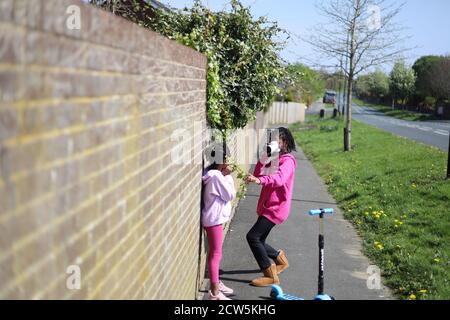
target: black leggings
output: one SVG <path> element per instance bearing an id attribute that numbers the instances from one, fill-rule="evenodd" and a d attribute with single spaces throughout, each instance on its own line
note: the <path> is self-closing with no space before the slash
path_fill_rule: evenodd
<path id="1" fill-rule="evenodd" d="M 248 243 L 259 266 L 262 271 L 270 267 L 272 263 L 269 259 L 269 257 L 275 260 L 280 253 L 269 245 L 265 243 L 267 237 L 272 229 L 276 225 L 265 217 L 260 216 L 254 225 L 250 230 L 247 235 L 247 239 Z"/>

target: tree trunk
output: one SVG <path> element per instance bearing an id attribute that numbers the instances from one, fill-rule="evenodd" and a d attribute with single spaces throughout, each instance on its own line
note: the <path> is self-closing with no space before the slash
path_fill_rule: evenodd
<path id="1" fill-rule="evenodd" d="M 351 111 L 352 95 L 353 79 L 353 75 L 349 75 L 348 80 L 347 100 L 346 115 L 346 128 L 344 138 L 344 151 L 351 151 L 351 127 L 352 129 L 351 122 Z"/>

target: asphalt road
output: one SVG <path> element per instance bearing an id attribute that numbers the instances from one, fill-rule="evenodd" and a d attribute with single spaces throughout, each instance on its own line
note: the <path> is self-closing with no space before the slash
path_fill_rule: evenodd
<path id="1" fill-rule="evenodd" d="M 384 114 L 373 109 L 372 108 L 353 105 L 352 111 L 353 119 L 357 120 L 395 134 L 429 145 L 434 146 L 444 151 L 448 150 L 450 126 L 450 121 L 410 121 L 398 119 L 384 115 Z"/>
<path id="2" fill-rule="evenodd" d="M 372 108 L 368 107 L 353 105 L 352 112 L 352 119 L 368 124 L 388 132 L 420 142 L 429 145 L 436 147 L 446 152 L 448 151 L 449 143 L 450 121 L 410 121 L 398 119 L 386 115 Z M 318 113 L 323 106 L 322 102 L 315 102 L 307 112 L 307 114 L 313 114 Z M 326 109 L 327 114 L 332 113 L 332 110 Z"/>

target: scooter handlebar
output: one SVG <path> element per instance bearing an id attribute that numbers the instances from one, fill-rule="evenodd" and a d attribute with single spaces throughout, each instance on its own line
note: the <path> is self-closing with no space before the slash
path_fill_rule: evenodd
<path id="1" fill-rule="evenodd" d="M 325 209 L 314 209 L 309 211 L 309 215 L 314 216 L 322 214 L 320 213 L 327 214 L 333 214 L 334 211 L 333 208 L 327 208 Z"/>

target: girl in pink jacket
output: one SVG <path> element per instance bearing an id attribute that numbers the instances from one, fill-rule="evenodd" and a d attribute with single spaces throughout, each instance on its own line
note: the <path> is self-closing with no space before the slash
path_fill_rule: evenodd
<path id="1" fill-rule="evenodd" d="M 249 183 L 254 183 L 262 186 L 262 188 L 257 207 L 258 220 L 247 234 L 247 240 L 254 256 L 264 276 L 253 280 L 251 284 L 255 286 L 267 286 L 280 283 L 278 275 L 290 265 L 283 250 L 277 251 L 265 242 L 267 237 L 274 226 L 282 223 L 288 218 L 290 210 L 296 165 L 297 165 L 295 157 L 291 155 L 291 151 L 295 151 L 295 141 L 291 133 L 288 129 L 282 127 L 278 128 L 279 134 L 278 142 L 279 146 L 278 168 L 271 174 L 267 175 L 266 171 L 270 172 L 271 167 L 277 161 L 264 161 L 264 155 L 256 166 L 253 175 L 249 175 L 246 180 Z M 270 262 L 271 258 L 275 263 Z"/>
<path id="2" fill-rule="evenodd" d="M 231 212 L 231 201 L 235 198 L 236 194 L 234 183 L 229 166 L 225 163 L 226 161 L 222 146 L 216 146 L 213 150 L 215 159 L 219 159 L 218 163 L 214 162 L 207 173 L 203 177 L 203 195 L 202 224 L 206 231 L 209 245 L 208 266 L 210 281 L 209 300 L 232 300 L 225 296 L 233 294 L 233 290 L 225 286 L 219 279 L 219 267 L 222 255 L 223 235 L 223 224 L 229 220 Z"/>

